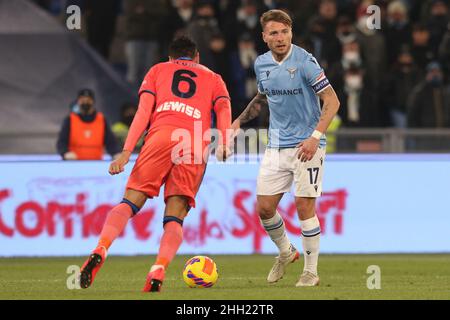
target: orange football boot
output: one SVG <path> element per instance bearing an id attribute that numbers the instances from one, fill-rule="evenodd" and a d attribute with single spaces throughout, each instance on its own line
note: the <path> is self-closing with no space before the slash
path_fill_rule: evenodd
<path id="1" fill-rule="evenodd" d="M 91 286 L 94 280 L 97 273 L 102 266 L 106 258 L 106 247 L 96 247 L 91 254 L 84 264 L 81 269 L 80 278 L 80 287 L 85 289 Z"/>
<path id="2" fill-rule="evenodd" d="M 165 270 L 164 266 L 160 265 L 154 265 L 150 270 L 150 272 L 148 273 L 145 285 L 142 291 L 145 292 L 160 292 L 165 275 Z"/>

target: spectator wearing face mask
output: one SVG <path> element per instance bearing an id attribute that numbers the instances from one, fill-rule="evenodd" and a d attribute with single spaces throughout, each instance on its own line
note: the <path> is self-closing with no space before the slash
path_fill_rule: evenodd
<path id="1" fill-rule="evenodd" d="M 187 33 L 194 41 L 197 45 L 198 49 L 201 54 L 201 63 L 209 68 L 212 68 L 214 64 L 214 60 L 210 45 L 212 36 L 221 32 L 217 21 L 215 9 L 211 0 L 198 0 L 195 4 L 194 14 L 193 18 L 187 27 Z"/>
<path id="2" fill-rule="evenodd" d="M 400 0 L 396 0 L 388 4 L 387 11 L 388 16 L 387 21 L 387 28 L 383 29 L 386 41 L 387 54 L 388 58 L 388 65 L 390 66 L 395 63 L 398 56 L 403 46 L 409 44 L 411 41 L 411 28 L 410 24 L 408 20 L 408 12 L 406 7 L 404 3 Z"/>
<path id="3" fill-rule="evenodd" d="M 433 53 L 437 54 L 439 46 L 445 33 L 447 30 L 447 26 L 450 18 L 448 5 L 447 1 L 443 0 L 430 0 L 424 5 L 425 15 L 425 24 L 430 33 L 430 45 L 433 51 Z"/>
<path id="4" fill-rule="evenodd" d="M 331 67 L 328 76 L 338 96 L 341 103 L 339 114 L 343 125 L 347 127 L 359 127 L 364 126 L 373 127 L 382 126 L 379 110 L 377 106 L 377 98 L 372 84 L 366 74 L 360 49 L 359 43 L 355 40 L 343 44 L 342 51 L 342 59 Z"/>
<path id="5" fill-rule="evenodd" d="M 368 16 L 364 14 L 359 17 L 356 26 L 356 36 L 361 48 L 361 52 L 365 59 L 365 64 L 367 76 L 372 80 L 375 87 L 378 90 L 381 80 L 384 75 L 387 66 L 386 47 L 385 39 L 378 30 L 369 28 L 367 24 Z"/>
<path id="6" fill-rule="evenodd" d="M 363 68 L 363 62 L 360 50 L 360 46 L 353 36 L 353 40 L 343 43 L 342 47 L 341 60 L 333 64 L 329 69 L 328 73 L 328 77 L 333 84 L 336 91 L 342 91 L 344 86 L 344 75 L 346 70 L 350 68 L 350 66 L 354 66 L 358 67 Z"/>
<path id="7" fill-rule="evenodd" d="M 95 96 L 93 91 L 89 89 L 82 89 L 78 95 L 77 104 L 79 113 L 71 112 L 69 116 L 65 118 L 60 131 L 57 143 L 57 152 L 61 155 L 64 160 L 102 160 L 105 146 L 110 155 L 114 157 L 120 153 L 120 149 L 104 115 L 96 110 L 95 105 Z"/>
<path id="8" fill-rule="evenodd" d="M 336 35 L 340 42 L 341 46 L 347 43 L 354 41 L 356 37 L 355 34 L 355 29 L 350 19 L 346 16 L 342 16 L 338 18 L 338 20 L 336 28 Z"/>
<path id="9" fill-rule="evenodd" d="M 243 0 L 241 7 L 237 9 L 236 16 L 237 22 L 235 31 L 235 35 L 241 35 L 245 33 L 250 34 L 255 41 L 256 48 L 259 53 L 265 52 L 267 48 L 260 35 L 262 31 L 259 21 L 261 8 L 257 5 L 256 1 L 252 0 Z"/>
<path id="10" fill-rule="evenodd" d="M 347 113 L 345 119 L 347 126 L 356 127 L 381 127 L 380 113 L 376 104 L 374 91 L 370 85 L 367 78 L 365 78 L 363 68 L 356 66 L 351 66 L 345 71 L 344 78 L 344 84 L 343 93 L 344 99 L 342 101 L 343 110 Z"/>
<path id="11" fill-rule="evenodd" d="M 427 67 L 427 73 L 424 81 L 418 84 L 411 93 L 408 99 L 408 126 L 412 128 L 450 128 L 450 85 L 446 85 L 444 82 L 444 76 L 440 64 L 436 62 L 432 62 Z"/>
<path id="12" fill-rule="evenodd" d="M 211 66 L 211 70 L 221 75 L 225 83 L 229 83 L 230 56 L 229 53 L 227 43 L 222 33 L 212 34 L 209 47 L 211 54 L 212 62 Z"/>
<path id="13" fill-rule="evenodd" d="M 435 59 L 435 54 L 434 54 L 430 44 L 430 33 L 426 26 L 422 24 L 415 24 L 413 28 L 412 33 L 411 53 L 417 66 L 424 72 L 425 72 L 426 67 L 429 63 Z"/>
<path id="14" fill-rule="evenodd" d="M 413 90 L 423 77 L 423 74 L 420 70 L 414 63 L 413 57 L 408 48 L 406 46 L 398 56 L 395 64 L 387 75 L 385 81 L 383 81 L 383 87 L 381 96 L 383 109 L 386 110 L 390 117 L 390 122 L 394 127 L 401 128 L 407 128 L 407 97 Z"/>
<path id="15" fill-rule="evenodd" d="M 176 38 L 186 33 L 186 29 L 193 16 L 194 12 L 194 0 L 175 0 L 170 2 L 169 11 L 167 18 L 163 21 L 162 26 L 164 40 L 164 44 L 165 44 L 162 48 L 164 52 L 163 56 L 168 56 L 167 48 L 172 39 Z"/>
<path id="16" fill-rule="evenodd" d="M 336 35 L 337 13 L 336 1 L 332 0 L 322 0 L 319 5 L 318 14 L 310 19 L 308 23 L 308 30 L 313 46 L 313 54 L 316 58 L 321 66 L 326 70 L 334 63 L 340 59 L 340 53 L 341 51 L 340 42 Z"/>
<path id="17" fill-rule="evenodd" d="M 231 88 L 232 101 L 234 102 L 233 115 L 233 120 L 241 114 L 245 107 L 253 98 L 257 93 L 257 88 L 255 84 L 256 79 L 254 71 L 254 63 L 258 55 L 254 40 L 250 34 L 246 33 L 240 36 L 238 43 L 238 49 L 231 54 Z M 250 127 L 256 125 L 257 119 L 256 118 L 246 125 Z"/>

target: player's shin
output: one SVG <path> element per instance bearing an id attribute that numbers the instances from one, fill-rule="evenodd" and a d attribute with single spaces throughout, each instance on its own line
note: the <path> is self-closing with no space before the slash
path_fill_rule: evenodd
<path id="1" fill-rule="evenodd" d="M 182 227 L 183 221 L 177 217 L 166 216 L 164 219 L 164 231 L 163 235 L 161 239 L 159 251 L 156 262 L 155 261 L 155 266 L 160 265 L 166 269 L 175 256 L 182 242 L 183 238 L 183 232 Z"/>
<path id="2" fill-rule="evenodd" d="M 101 233 L 99 241 L 97 247 L 104 247 L 107 251 L 111 245 L 116 238 L 120 235 L 126 226 L 129 220 L 133 215 L 135 209 L 128 203 L 123 202 L 113 208 L 108 214 Z"/>
<path id="3" fill-rule="evenodd" d="M 320 243 L 320 236 L 321 230 L 319 221 L 316 215 L 314 217 L 306 220 L 301 221 L 303 250 L 305 262 L 304 267 L 304 271 L 308 271 L 316 275 L 317 275 L 317 269 L 319 253 Z"/>
<path id="4" fill-rule="evenodd" d="M 127 199 L 123 201 L 126 203 L 122 203 L 113 208 L 108 214 L 105 223 L 103 227 L 97 247 L 92 252 L 81 268 L 80 275 L 80 286 L 85 289 L 91 286 L 98 272 L 104 263 L 108 250 L 112 243 L 122 232 L 128 221 L 136 211 L 138 208 L 131 203 L 127 203 Z"/>
<path id="5" fill-rule="evenodd" d="M 285 226 L 284 222 L 280 214 L 279 214 L 277 210 L 275 214 L 272 218 L 263 220 L 261 219 L 262 224 L 264 228 L 272 240 L 278 248 L 281 255 L 289 255 L 290 253 L 291 242 L 289 240 L 286 233 Z"/>
<path id="6" fill-rule="evenodd" d="M 147 276 L 145 285 L 142 291 L 145 292 L 160 292 L 165 276 L 165 271 L 175 256 L 182 242 L 183 237 L 182 228 L 183 220 L 172 216 L 166 216 L 164 219 L 164 232 L 160 242 L 160 247 L 156 262 L 151 268 Z"/>

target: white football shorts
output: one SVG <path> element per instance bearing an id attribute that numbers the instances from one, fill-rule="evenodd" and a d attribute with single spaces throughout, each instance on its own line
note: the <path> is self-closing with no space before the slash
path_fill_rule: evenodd
<path id="1" fill-rule="evenodd" d="M 319 197 L 322 193 L 322 180 L 325 155 L 325 148 L 319 147 L 314 157 L 310 161 L 302 162 L 297 159 L 299 148 L 287 148 L 281 149 L 271 148 L 267 148 L 261 164 L 257 181 L 257 195 L 273 195 L 290 192 L 293 181 L 295 184 L 295 197 Z"/>

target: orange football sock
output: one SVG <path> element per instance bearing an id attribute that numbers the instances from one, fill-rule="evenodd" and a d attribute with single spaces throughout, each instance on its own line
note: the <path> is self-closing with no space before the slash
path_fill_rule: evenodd
<path id="1" fill-rule="evenodd" d="M 102 230 L 98 244 L 98 247 L 103 246 L 108 250 L 114 240 L 121 234 L 127 224 L 128 220 L 132 217 L 132 210 L 129 204 L 121 203 L 116 206 L 109 212 Z"/>
<path id="2" fill-rule="evenodd" d="M 183 238 L 183 233 L 182 226 L 178 222 L 172 221 L 165 224 L 164 233 L 161 239 L 159 252 L 157 258 L 155 265 L 163 265 L 166 269 L 175 256 L 182 242 Z"/>

